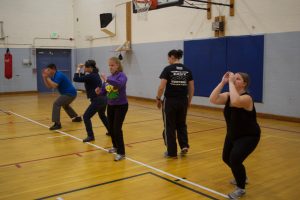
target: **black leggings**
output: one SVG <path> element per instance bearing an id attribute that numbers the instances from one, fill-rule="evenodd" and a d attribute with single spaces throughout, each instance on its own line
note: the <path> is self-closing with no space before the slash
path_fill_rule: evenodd
<path id="1" fill-rule="evenodd" d="M 86 129 L 88 136 L 94 138 L 94 132 L 93 132 L 91 119 L 96 113 L 97 112 L 99 117 L 106 128 L 108 132 L 109 127 L 108 126 L 108 120 L 105 114 L 106 106 L 106 102 L 102 96 L 98 96 L 98 97 L 92 100 L 91 99 L 91 103 L 86 110 L 83 116 L 84 121 Z"/>
<path id="2" fill-rule="evenodd" d="M 125 105 L 108 105 L 107 109 L 107 113 L 109 128 L 109 133 L 110 133 L 114 149 L 115 148 L 117 148 L 117 153 L 123 155 L 125 155 L 125 151 L 123 135 L 122 127 L 126 114 L 128 110 L 128 104 L 123 104 Z"/>
<path id="3" fill-rule="evenodd" d="M 253 152 L 257 145 L 260 139 L 260 137 L 256 136 L 246 136 L 233 141 L 227 136 L 226 136 L 224 144 L 223 153 L 223 161 L 230 167 L 239 188 L 245 189 L 246 173 L 245 166 L 244 168 L 243 161 L 251 154 L 249 153 Z"/>

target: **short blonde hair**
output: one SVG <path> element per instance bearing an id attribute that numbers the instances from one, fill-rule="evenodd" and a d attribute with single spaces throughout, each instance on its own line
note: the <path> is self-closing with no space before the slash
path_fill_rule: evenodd
<path id="1" fill-rule="evenodd" d="M 118 66 L 117 71 L 119 72 L 123 72 L 123 67 L 121 61 L 116 57 L 112 57 L 108 60 L 115 62 Z"/>

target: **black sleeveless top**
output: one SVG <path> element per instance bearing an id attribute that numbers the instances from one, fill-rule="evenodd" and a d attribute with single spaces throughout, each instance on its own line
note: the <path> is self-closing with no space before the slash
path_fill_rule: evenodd
<path id="1" fill-rule="evenodd" d="M 231 107 L 230 104 L 230 96 L 229 96 L 224 109 L 224 116 L 226 121 L 227 129 L 227 135 L 230 139 L 234 140 L 247 136 L 254 136 L 259 137 L 261 132 L 261 131 L 256 119 L 256 111 L 253 102 L 253 107 L 252 111 L 248 111 L 243 108 Z M 248 95 L 250 94 L 246 93 L 245 93 L 241 95 L 243 95 L 247 94 Z"/>

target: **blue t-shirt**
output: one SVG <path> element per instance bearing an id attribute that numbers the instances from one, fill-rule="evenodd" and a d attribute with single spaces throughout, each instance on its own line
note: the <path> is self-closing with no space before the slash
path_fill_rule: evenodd
<path id="1" fill-rule="evenodd" d="M 60 94 L 63 95 L 76 96 L 77 94 L 75 87 L 73 86 L 71 82 L 66 76 L 66 75 L 61 72 L 57 71 L 56 72 L 52 78 L 50 79 L 57 84 L 58 84 L 58 86 L 57 88 Z"/>

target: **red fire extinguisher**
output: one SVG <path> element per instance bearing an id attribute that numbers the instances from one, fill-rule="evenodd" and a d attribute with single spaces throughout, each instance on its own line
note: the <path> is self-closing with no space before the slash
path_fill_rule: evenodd
<path id="1" fill-rule="evenodd" d="M 4 61 L 5 63 L 5 76 L 7 79 L 11 79 L 12 77 L 12 55 L 9 50 L 9 48 L 7 48 L 4 58 L 5 57 Z"/>

